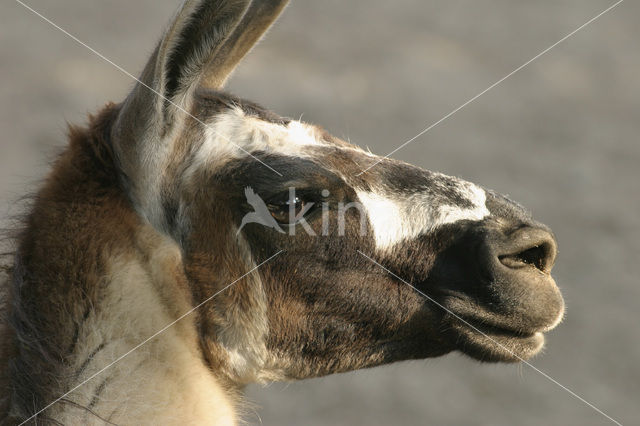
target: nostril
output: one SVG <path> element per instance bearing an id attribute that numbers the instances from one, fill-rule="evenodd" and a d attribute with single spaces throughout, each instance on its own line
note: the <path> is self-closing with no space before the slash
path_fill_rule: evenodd
<path id="1" fill-rule="evenodd" d="M 533 266 L 543 272 L 549 272 L 552 265 L 550 253 L 552 249 L 550 245 L 542 243 L 544 244 L 538 245 L 522 251 L 516 254 L 499 256 L 500 262 L 504 265 L 511 268 L 518 268 L 525 267 L 529 265 Z"/>
<path id="2" fill-rule="evenodd" d="M 537 228 L 527 228 L 511 236 L 510 242 L 502 246 L 502 253 L 497 256 L 499 261 L 505 266 L 514 269 L 532 267 L 544 273 L 549 273 L 554 265 L 556 254 L 556 245 L 553 236 L 545 230 Z"/>

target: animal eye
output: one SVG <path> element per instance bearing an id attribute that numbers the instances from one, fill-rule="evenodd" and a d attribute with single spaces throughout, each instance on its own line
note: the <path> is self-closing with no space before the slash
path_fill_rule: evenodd
<path id="1" fill-rule="evenodd" d="M 268 208 L 273 218 L 278 222 L 282 224 L 295 224 L 301 217 L 305 210 L 307 203 L 299 197 L 295 197 L 281 202 L 273 202 L 268 204 Z"/>

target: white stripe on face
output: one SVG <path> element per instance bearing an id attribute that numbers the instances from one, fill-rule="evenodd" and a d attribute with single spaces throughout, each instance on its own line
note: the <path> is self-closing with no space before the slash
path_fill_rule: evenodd
<path id="1" fill-rule="evenodd" d="M 223 164 L 230 160 L 245 157 L 250 153 L 261 151 L 278 154 L 301 157 L 308 157 L 303 148 L 307 146 L 320 146 L 326 144 L 316 134 L 315 127 L 293 120 L 287 125 L 268 122 L 245 114 L 240 108 L 235 108 L 216 116 L 215 121 L 206 127 L 204 142 L 198 151 L 193 164 L 196 168 L 218 166 Z"/>
<path id="2" fill-rule="evenodd" d="M 311 152 L 305 148 L 326 145 L 317 128 L 299 121 L 292 120 L 286 125 L 269 122 L 245 113 L 240 107 L 235 107 L 215 115 L 203 130 L 203 136 L 200 145 L 195 141 L 188 141 L 195 146 L 195 153 L 182 178 L 186 182 L 190 182 L 199 171 L 204 169 L 213 170 L 222 166 L 232 160 L 247 157 L 256 152 L 270 153 L 305 158 L 312 158 Z M 164 227 L 164 213 L 161 194 L 165 176 L 164 172 L 168 164 L 189 160 L 190 149 L 185 149 L 181 146 L 176 150 L 176 143 L 181 140 L 182 132 L 175 131 L 166 137 L 167 141 L 161 144 L 149 144 L 154 149 L 145 153 L 145 172 L 139 180 L 143 189 L 137 199 L 140 204 L 139 212 L 159 229 Z M 184 121 L 189 121 L 181 116 Z"/>
<path id="3" fill-rule="evenodd" d="M 384 187 L 384 182 L 380 182 L 379 190 L 373 192 L 356 190 L 359 198 L 367 215 L 374 234 L 377 247 L 381 249 L 387 249 L 399 243 L 429 232 L 442 225 L 464 220 L 480 220 L 490 214 L 485 205 L 486 195 L 483 189 L 469 182 L 433 173 L 434 185 L 412 194 L 404 195 Z M 248 115 L 241 108 L 234 108 L 217 115 L 213 121 L 205 130 L 204 141 L 197 151 L 193 162 L 188 169 L 185 177 L 189 180 L 197 170 L 214 169 L 222 166 L 231 160 L 248 157 L 248 153 L 262 152 L 311 159 L 317 158 L 319 153 L 312 148 L 332 145 L 321 138 L 315 127 L 298 121 L 292 121 L 287 125 L 273 123 Z M 458 196 L 467 201 L 470 207 L 457 206 L 444 195 L 447 189 L 451 189 L 452 183 Z M 369 157 L 376 157 L 354 146 L 338 148 L 356 151 L 362 155 Z M 348 183 L 350 178 L 343 176 Z M 440 186 L 438 177 L 442 179 Z"/>
<path id="4" fill-rule="evenodd" d="M 186 174 L 187 180 L 198 170 L 207 169 L 211 170 L 222 166 L 231 160 L 245 158 L 252 154 L 259 152 L 309 159 L 321 159 L 323 155 L 313 148 L 330 147 L 352 151 L 370 158 L 377 158 L 377 156 L 364 151 L 358 146 L 345 144 L 338 146 L 322 137 L 324 132 L 315 126 L 294 120 L 289 121 L 286 125 L 269 122 L 247 114 L 240 108 L 233 108 L 216 115 L 212 122 L 208 124 L 204 131 L 204 140 L 202 144 L 197 150 L 193 162 L 189 167 Z"/>
<path id="5" fill-rule="evenodd" d="M 433 196 L 427 192 L 420 192 L 403 197 L 399 194 L 391 194 L 384 192 L 356 191 L 359 198 L 368 216 L 375 240 L 377 248 L 383 250 L 389 249 L 401 242 L 413 239 L 423 234 L 427 234 L 440 226 L 457 222 L 461 220 L 481 220 L 490 214 L 485 204 L 486 194 L 483 189 L 471 183 L 460 180 L 459 194 L 473 205 L 470 209 L 435 201 Z"/>

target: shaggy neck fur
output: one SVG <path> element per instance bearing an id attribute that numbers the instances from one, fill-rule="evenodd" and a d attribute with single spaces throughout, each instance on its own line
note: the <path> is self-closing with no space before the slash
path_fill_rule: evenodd
<path id="1" fill-rule="evenodd" d="M 204 360 L 194 316 L 186 317 L 103 372 L 97 373 L 193 307 L 191 292 L 184 274 L 180 250 L 171 240 L 159 234 L 139 219 L 120 190 L 107 135 L 117 108 L 112 105 L 91 122 L 90 130 L 72 129 L 70 146 L 59 159 L 43 190 L 39 192 L 20 241 L 9 297 L 12 345 L 3 363 L 10 391 L 6 402 L 8 423 L 21 422 L 86 380 L 91 379 L 37 417 L 38 424 L 46 419 L 53 424 L 119 423 L 136 424 L 235 424 L 235 389 L 225 380 L 216 376 Z"/>

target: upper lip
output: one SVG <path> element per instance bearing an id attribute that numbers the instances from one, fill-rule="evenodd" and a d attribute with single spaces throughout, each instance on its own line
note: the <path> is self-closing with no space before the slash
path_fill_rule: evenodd
<path id="1" fill-rule="evenodd" d="M 481 303 L 469 299 L 469 298 L 455 292 L 446 290 L 440 292 L 445 296 L 447 300 L 439 303 L 448 313 L 455 322 L 463 323 L 465 325 L 483 333 L 508 335 L 514 337 L 529 337 L 539 332 L 545 332 L 553 328 L 553 325 L 541 326 L 528 325 L 523 323 L 515 324 L 509 322 L 509 314 L 505 313 L 498 313 L 482 307 Z"/>

